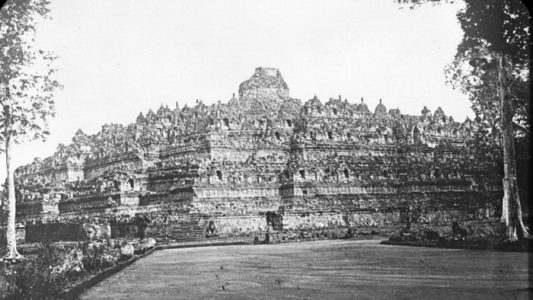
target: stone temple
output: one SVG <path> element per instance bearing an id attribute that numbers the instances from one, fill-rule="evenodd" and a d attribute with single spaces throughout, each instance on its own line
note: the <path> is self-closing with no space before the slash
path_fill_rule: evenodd
<path id="1" fill-rule="evenodd" d="M 389 234 L 407 226 L 422 226 L 444 233 L 451 230 L 451 223 L 458 222 L 472 233 L 486 231 L 497 219 L 499 202 L 502 196 L 500 169 L 496 162 L 498 153 L 477 152 L 470 145 L 474 138 L 475 124 L 469 120 L 459 124 L 439 108 L 433 114 L 425 106 L 419 116 L 403 115 L 398 108 L 388 110 L 381 101 L 373 111 L 362 100 L 353 103 L 339 97 L 323 101 L 315 97 L 304 102 L 290 97 L 288 86 L 278 69 L 259 67 L 249 79 L 240 84 L 238 94 L 225 103 L 206 105 L 199 100 L 194 107 L 165 106 L 138 116 L 135 122 L 129 125 L 107 124 L 96 134 L 88 135 L 78 130 L 69 145 L 59 145 L 54 155 L 18 168 L 16 172 L 17 222 L 26 229 L 26 241 L 55 240 L 84 240 L 89 235 L 119 238 L 138 235 L 139 218 L 143 220 L 145 234 L 161 241 L 186 241 L 208 239 L 263 239 L 268 231 L 270 239 L 284 240 L 305 237 L 324 238 L 341 237 L 347 234 Z"/>

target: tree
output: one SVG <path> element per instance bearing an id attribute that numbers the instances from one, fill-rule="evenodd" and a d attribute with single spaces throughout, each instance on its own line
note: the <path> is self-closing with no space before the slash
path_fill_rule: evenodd
<path id="1" fill-rule="evenodd" d="M 529 32 L 530 16 L 526 7 L 519 0 L 465 0 L 466 7 L 457 14 L 464 33 L 463 40 L 459 46 L 456 61 L 468 56 L 470 67 L 476 72 L 471 74 L 472 80 L 482 82 L 484 87 L 472 90 L 471 99 L 473 103 L 481 108 L 480 112 L 487 114 L 498 112 L 490 117 L 497 125 L 498 133 L 501 137 L 504 171 L 503 185 L 504 195 L 502 203 L 502 215 L 501 220 L 507 225 L 507 238 L 512 241 L 517 240 L 519 236 L 526 237 L 531 237 L 523 222 L 521 204 L 518 191 L 515 140 L 515 128 L 522 130 L 525 134 L 529 134 L 527 114 L 529 101 L 528 87 L 529 83 Z M 462 84 L 467 89 L 475 85 Z"/>
<path id="2" fill-rule="evenodd" d="M 19 0 L 7 2 L 0 11 L 0 137 L 5 147 L 8 198 L 7 203 L 8 210 L 6 236 L 7 242 L 7 253 L 4 257 L 3 261 L 15 261 L 21 258 L 16 247 L 16 234 L 15 229 L 16 205 L 13 168 L 11 161 L 13 145 L 27 140 L 44 139 L 48 133 L 47 127 L 49 118 L 54 116 L 55 107 L 52 93 L 60 86 L 54 78 L 55 69 L 51 67 L 55 58 L 52 53 L 37 49 L 33 45 L 37 21 L 48 17 L 48 0 Z"/>
<path id="3" fill-rule="evenodd" d="M 532 238 L 523 222 L 520 198 L 518 191 L 515 140 L 516 136 L 529 136 L 529 88 L 530 50 L 529 46 L 531 17 L 525 5 L 518 0 L 465 0 L 465 7 L 457 15 L 464 33 L 463 39 L 459 46 L 455 59 L 448 71 L 450 81 L 461 88 L 469 96 L 479 121 L 485 122 L 484 129 L 493 137 L 498 137 L 502 148 L 504 170 L 502 212 L 501 220 L 507 225 L 507 238 L 511 241 L 516 241 L 519 236 Z M 454 2 L 443 0 L 398 0 L 399 4 L 407 5 L 411 8 L 428 3 Z M 516 134 L 515 129 L 521 131 Z"/>

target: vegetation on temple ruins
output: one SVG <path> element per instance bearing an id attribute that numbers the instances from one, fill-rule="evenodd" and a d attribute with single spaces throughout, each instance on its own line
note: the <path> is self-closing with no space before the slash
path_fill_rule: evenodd
<path id="1" fill-rule="evenodd" d="M 507 225 L 507 239 L 514 241 L 521 237 L 531 237 L 522 219 L 522 213 L 518 182 L 527 183 L 518 177 L 517 159 L 529 166 L 528 142 L 530 135 L 529 107 L 530 103 L 530 34 L 531 14 L 520 0 L 465 0 L 465 8 L 458 13 L 458 19 L 465 34 L 453 62 L 446 71 L 450 82 L 470 97 L 480 131 L 478 142 L 483 146 L 494 143 L 503 149 L 504 191 L 501 220 Z M 399 3 L 408 4 L 413 7 L 427 3 L 452 2 L 434 0 L 400 0 Z M 516 148 L 520 149 L 518 158 Z"/>
<path id="2" fill-rule="evenodd" d="M 15 225 L 16 205 L 14 179 L 14 172 L 11 160 L 14 144 L 34 139 L 44 139 L 47 134 L 47 120 L 54 115 L 54 106 L 53 93 L 59 85 L 54 78 L 54 70 L 51 65 L 55 58 L 51 53 L 34 48 L 33 39 L 38 21 L 47 18 L 49 1 L 43 0 L 18 0 L 16 1 L 9 1 L 0 9 L 0 139 L 3 143 L 6 159 L 7 187 L 8 192 L 7 207 L 8 211 L 6 236 L 7 242 L 7 253 L 3 260 L 13 261 L 22 258 L 16 248 Z"/>

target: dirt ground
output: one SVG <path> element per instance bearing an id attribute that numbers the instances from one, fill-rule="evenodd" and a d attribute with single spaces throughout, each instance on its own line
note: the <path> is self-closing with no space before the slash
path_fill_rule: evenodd
<path id="1" fill-rule="evenodd" d="M 463 250 L 381 245 L 375 240 L 365 241 L 325 241 L 268 245 L 226 246 L 161 250 L 138 261 L 121 272 L 100 283 L 82 295 L 82 299 L 281 299 L 528 299 L 530 286 L 528 266 L 528 253 L 495 252 L 475 250 Z"/>

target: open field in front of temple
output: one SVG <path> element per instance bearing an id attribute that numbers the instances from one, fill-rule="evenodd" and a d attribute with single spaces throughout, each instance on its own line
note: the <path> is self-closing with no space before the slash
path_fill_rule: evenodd
<path id="1" fill-rule="evenodd" d="M 326 241 L 265 245 L 204 247 L 200 248 L 170 249 L 158 251 L 136 262 L 121 272 L 100 283 L 82 295 L 82 299 L 242 299 L 529 299 L 530 288 L 528 265 L 529 253 L 501 252 L 474 250 L 446 249 L 382 245 L 377 240 L 367 241 Z"/>

